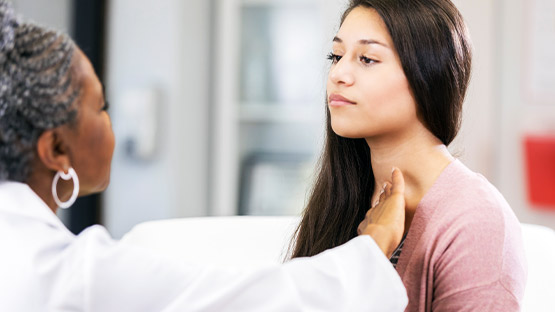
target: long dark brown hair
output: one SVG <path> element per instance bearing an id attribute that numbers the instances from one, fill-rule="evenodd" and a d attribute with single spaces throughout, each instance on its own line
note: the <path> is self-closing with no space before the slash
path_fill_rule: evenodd
<path id="1" fill-rule="evenodd" d="M 391 36 L 416 102 L 418 115 L 426 127 L 445 145 L 449 145 L 455 137 L 460 127 L 462 106 L 470 78 L 471 66 L 471 46 L 462 16 L 450 0 L 351 0 L 348 8 L 342 16 L 341 24 L 353 9 L 359 7 L 372 8 L 381 16 Z M 312 256 L 330 248 L 343 244 L 357 235 L 356 230 L 369 208 L 374 188 L 374 176 L 371 166 L 369 147 L 364 139 L 352 139 L 339 136 L 332 131 L 329 109 L 326 104 L 326 139 L 315 182 L 292 246 L 292 257 Z"/>

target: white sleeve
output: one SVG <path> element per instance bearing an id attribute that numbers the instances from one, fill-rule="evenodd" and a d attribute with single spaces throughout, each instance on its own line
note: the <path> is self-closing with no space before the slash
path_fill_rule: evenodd
<path id="1" fill-rule="evenodd" d="M 211 268 L 188 267 L 157 256 L 138 248 L 113 241 L 102 227 L 93 227 L 78 236 L 77 240 L 84 265 L 83 282 L 85 311 L 403 311 L 407 303 L 406 292 L 398 275 L 372 239 L 368 236 L 358 237 L 342 246 L 327 251 L 315 257 L 295 259 L 285 264 L 271 266 L 250 272 L 222 270 Z"/>

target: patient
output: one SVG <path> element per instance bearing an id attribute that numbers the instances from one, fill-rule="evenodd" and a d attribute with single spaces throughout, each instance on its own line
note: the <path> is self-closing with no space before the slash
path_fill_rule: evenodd
<path id="1" fill-rule="evenodd" d="M 395 165 L 403 172 L 406 183 L 405 195 L 406 207 L 405 237 L 390 258 L 406 286 L 409 297 L 408 311 L 519 311 L 527 273 L 519 222 L 503 197 L 484 177 L 473 172 L 449 153 L 447 146 L 453 141 L 460 127 L 462 107 L 471 72 L 471 45 L 463 18 L 450 0 L 420 0 L 402 1 L 380 0 L 352 0 L 342 17 L 340 29 L 333 39 L 333 48 L 329 56 L 331 63 L 327 85 L 327 134 L 318 174 L 293 245 L 293 257 L 312 256 L 347 241 L 358 234 L 352 229 L 364 218 L 367 208 L 376 204 L 382 188 Z"/>

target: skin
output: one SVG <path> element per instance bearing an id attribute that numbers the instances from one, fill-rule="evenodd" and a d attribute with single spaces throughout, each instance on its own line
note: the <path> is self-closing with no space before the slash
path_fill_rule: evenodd
<path id="1" fill-rule="evenodd" d="M 341 136 L 351 138 L 364 138 L 370 148 L 372 169 L 375 177 L 375 188 L 372 203 L 378 203 L 381 188 L 391 182 L 391 174 L 393 166 L 399 169 L 404 177 L 404 199 L 406 207 L 405 231 L 409 229 L 418 204 L 442 172 L 454 159 L 443 144 L 428 130 L 417 114 L 417 105 L 390 35 L 382 19 L 374 9 L 361 7 L 357 7 L 349 13 L 337 34 L 333 44 L 332 63 L 327 82 L 327 91 L 332 127 L 335 133 Z M 347 99 L 348 103 L 336 100 L 338 95 Z"/>
<path id="2" fill-rule="evenodd" d="M 109 115 L 105 109 L 105 104 L 102 86 L 90 62 L 80 49 L 76 49 L 73 59 L 72 69 L 76 79 L 81 82 L 81 94 L 77 100 L 78 114 L 74 124 L 67 124 L 44 132 L 38 139 L 32 173 L 27 183 L 42 200 L 56 213 L 57 209 L 51 191 L 51 186 L 55 173 L 60 170 L 66 172 L 72 166 L 79 177 L 80 186 L 79 197 L 103 191 L 109 185 L 111 163 L 115 142 Z M 73 182 L 59 179 L 57 191 L 61 201 L 68 200 L 73 190 Z"/>

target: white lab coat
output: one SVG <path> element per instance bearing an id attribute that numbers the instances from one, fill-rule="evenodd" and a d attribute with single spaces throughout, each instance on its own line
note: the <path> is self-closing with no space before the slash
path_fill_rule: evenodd
<path id="1" fill-rule="evenodd" d="M 407 303 L 406 293 L 398 275 L 370 237 L 358 237 L 346 244 L 315 257 L 293 260 L 283 265 L 275 265 L 249 272 L 231 271 L 188 266 L 113 240 L 102 226 L 92 226 L 76 236 L 69 232 L 52 211 L 26 184 L 0 181 L 0 311 L 9 311 L 227 311 L 403 311 Z"/>

